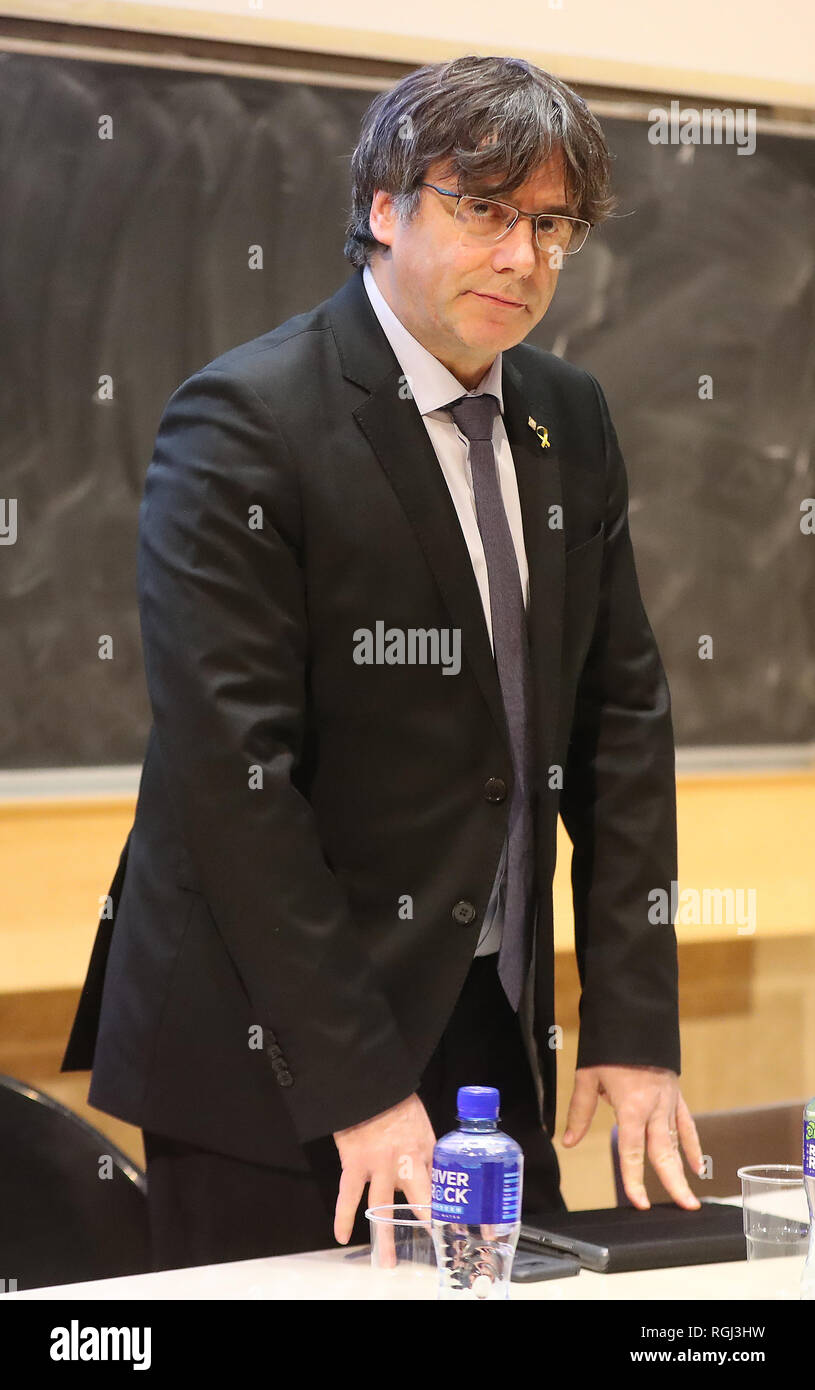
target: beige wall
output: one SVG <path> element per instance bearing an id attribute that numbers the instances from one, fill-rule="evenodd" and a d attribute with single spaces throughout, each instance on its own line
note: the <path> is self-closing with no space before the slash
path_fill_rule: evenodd
<path id="1" fill-rule="evenodd" d="M 387 5 L 378 0 L 297 0 L 167 0 L 156 6 L 133 0 L 20 0 L 1 5 L 4 13 L 153 31 L 209 35 L 255 43 L 420 62 L 470 51 L 511 53 L 527 57 L 575 81 L 804 107 L 815 107 L 815 4 L 810 0 L 684 0 L 518 0 L 511 5 L 477 0 L 415 0 L 406 5 Z"/>

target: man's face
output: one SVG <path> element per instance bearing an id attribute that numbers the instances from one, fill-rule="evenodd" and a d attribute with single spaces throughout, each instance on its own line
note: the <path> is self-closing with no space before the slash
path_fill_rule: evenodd
<path id="1" fill-rule="evenodd" d="M 390 195 L 378 189 L 373 198 L 370 219 L 372 234 L 389 249 L 375 254 L 370 267 L 379 288 L 405 327 L 469 389 L 476 386 L 498 352 L 520 343 L 543 317 L 553 297 L 559 273 L 556 258 L 536 246 L 532 221 L 521 217 L 499 241 L 473 245 L 461 242 L 459 225 L 454 220 L 455 200 L 423 187 L 418 214 L 406 225 L 398 220 Z M 562 158 L 559 152 L 512 194 L 499 199 L 528 212 L 569 212 Z M 427 169 L 425 180 L 458 192 L 443 163 L 437 162 Z M 487 196 L 488 189 L 480 187 L 474 191 Z"/>

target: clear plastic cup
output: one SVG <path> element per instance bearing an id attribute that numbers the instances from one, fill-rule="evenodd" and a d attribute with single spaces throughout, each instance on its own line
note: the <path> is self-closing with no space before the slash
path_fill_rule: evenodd
<path id="1" fill-rule="evenodd" d="M 808 1250 L 809 1214 L 801 1166 L 775 1164 L 745 1166 L 737 1170 L 742 1182 L 743 1221 L 748 1260 L 799 1255 L 803 1258 Z"/>
<path id="2" fill-rule="evenodd" d="M 427 1286 L 427 1297 L 435 1295 L 436 1259 L 431 1226 L 431 1206 L 402 1203 L 367 1208 L 365 1214 L 368 1219 L 371 1238 L 371 1266 L 380 1271 L 389 1271 L 397 1276 L 400 1282 L 410 1282 Z"/>

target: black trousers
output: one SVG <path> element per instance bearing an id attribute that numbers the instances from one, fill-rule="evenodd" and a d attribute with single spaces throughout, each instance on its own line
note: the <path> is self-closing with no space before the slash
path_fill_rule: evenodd
<path id="1" fill-rule="evenodd" d="M 332 1226 L 342 1166 L 332 1135 L 303 1144 L 312 1172 L 302 1173 L 239 1160 L 144 1130 L 153 1271 L 331 1248 L 335 1245 Z M 560 1172 L 555 1150 L 538 1120 L 534 1084 L 518 1021 L 505 996 L 497 974 L 497 955 L 475 957 L 456 1005 L 440 1041 L 421 1078 L 419 1093 L 437 1137 L 456 1127 L 456 1095 L 459 1085 L 494 1085 L 501 1093 L 500 1127 L 520 1144 L 524 1152 L 523 1214 L 567 1209 L 560 1192 Z M 358 1210 L 350 1244 L 368 1243 L 367 1190 Z"/>

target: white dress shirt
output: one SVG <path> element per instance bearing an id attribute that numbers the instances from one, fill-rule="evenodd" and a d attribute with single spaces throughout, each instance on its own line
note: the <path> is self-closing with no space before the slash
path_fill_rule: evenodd
<path id="1" fill-rule="evenodd" d="M 487 565 L 477 519 L 467 439 L 443 407 L 462 396 L 493 393 L 501 406 L 495 417 L 492 438 L 501 493 L 516 554 L 524 601 L 528 608 L 528 567 L 524 542 L 521 509 L 514 464 L 503 421 L 502 358 L 500 351 L 476 387 L 470 391 L 406 329 L 380 291 L 369 265 L 364 267 L 362 279 L 373 309 L 400 364 L 431 441 L 445 479 L 467 544 L 483 607 L 489 639 L 494 653 Z M 505 842 L 475 955 L 492 954 L 499 949 L 503 922 L 506 846 Z"/>

